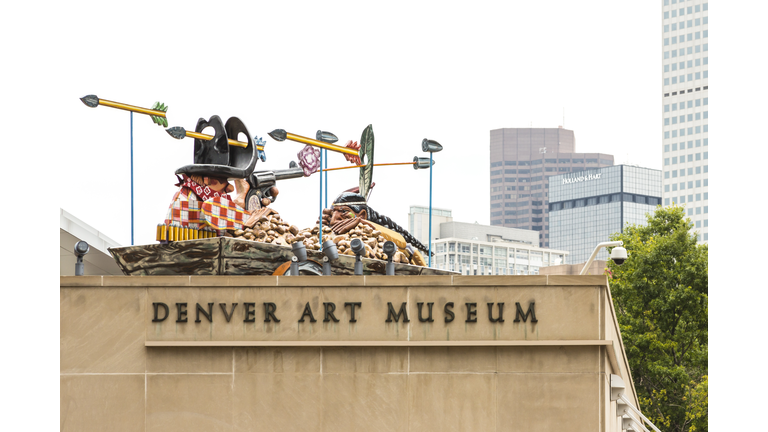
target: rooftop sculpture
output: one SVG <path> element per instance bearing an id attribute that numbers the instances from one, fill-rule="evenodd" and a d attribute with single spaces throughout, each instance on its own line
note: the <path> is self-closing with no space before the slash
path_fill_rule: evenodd
<path id="1" fill-rule="evenodd" d="M 299 274 L 320 274 L 323 247 L 335 246 L 340 256 L 333 265 L 333 274 L 351 274 L 354 263 L 353 240 L 360 239 L 365 247 L 355 249 L 364 259 L 364 273 L 383 273 L 384 261 L 397 263 L 397 274 L 440 274 L 444 272 L 427 268 L 421 253 L 430 250 L 388 217 L 378 213 L 367 204 L 373 186 L 373 167 L 384 165 L 412 165 L 414 169 L 429 168 L 430 162 L 416 156 L 412 162 L 390 164 L 374 164 L 374 137 L 372 124 L 364 128 L 359 142 L 349 140 L 345 146 L 337 145 L 338 138 L 330 132 L 317 131 L 315 140 L 277 128 L 268 134 L 276 142 L 291 141 L 306 144 L 297 154 L 298 162 L 291 161 L 287 170 L 256 170 L 257 163 L 266 161 L 266 140 L 251 134 L 239 118 L 231 117 L 225 122 L 216 114 L 208 119 L 199 118 L 193 132 L 178 126 L 167 128 L 166 132 L 175 139 L 194 138 L 193 163 L 176 169 L 177 188 L 163 222 L 157 226 L 157 244 L 109 249 L 125 274 L 286 274 L 298 241 L 310 254 Z M 359 186 L 343 191 L 330 207 L 319 212 L 317 226 L 301 229 L 284 221 L 273 204 L 279 195 L 277 183 L 284 180 L 311 176 L 314 172 L 322 172 L 320 149 L 343 154 L 351 166 L 328 169 L 359 168 Z M 89 107 L 106 106 L 147 115 L 160 127 L 168 127 L 167 106 L 158 102 L 150 109 L 101 99 L 93 94 L 80 99 Z M 392 254 L 384 254 L 384 243 L 390 241 L 397 245 Z M 213 129 L 212 136 L 202 132 Z"/>

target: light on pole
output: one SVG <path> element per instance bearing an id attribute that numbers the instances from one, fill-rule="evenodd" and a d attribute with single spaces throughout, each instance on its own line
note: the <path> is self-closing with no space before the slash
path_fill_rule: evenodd
<path id="1" fill-rule="evenodd" d="M 430 154 L 429 166 L 430 172 L 429 204 L 429 239 L 428 262 L 428 267 L 431 267 L 432 228 L 432 177 L 433 153 L 439 152 L 443 149 L 442 145 L 435 141 L 424 138 L 422 142 L 422 150 Z"/>
<path id="2" fill-rule="evenodd" d="M 319 197 L 319 243 L 322 251 L 323 239 L 323 228 L 322 224 L 323 210 L 323 163 L 325 159 L 326 169 L 327 167 L 327 151 L 323 155 L 324 149 L 320 149 L 319 172 L 320 182 Z M 318 130 L 316 133 L 316 140 L 328 143 L 334 143 L 339 140 L 334 134 L 326 131 Z M 325 204 L 327 207 L 327 170 L 325 176 L 326 185 L 325 186 Z"/>

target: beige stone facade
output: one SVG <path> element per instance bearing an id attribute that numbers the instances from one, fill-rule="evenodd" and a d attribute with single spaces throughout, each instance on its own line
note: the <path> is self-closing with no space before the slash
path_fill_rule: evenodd
<path id="1" fill-rule="evenodd" d="M 627 384 L 626 397 L 636 400 L 605 276 L 364 276 L 299 277 L 151 276 L 145 277 L 85 276 L 61 278 L 61 429 L 69 431 L 239 431 L 243 430 L 312 431 L 425 431 L 543 431 L 563 427 L 577 431 L 620 431 L 610 397 L 610 374 L 619 375 Z M 427 317 L 432 302 L 432 322 Z"/>

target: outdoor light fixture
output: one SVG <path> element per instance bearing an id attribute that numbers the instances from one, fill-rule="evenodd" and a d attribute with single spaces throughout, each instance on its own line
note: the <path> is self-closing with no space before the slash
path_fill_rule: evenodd
<path id="1" fill-rule="evenodd" d="M 292 251 L 295 255 L 291 258 L 290 273 L 291 276 L 299 276 L 299 263 L 307 260 L 307 254 L 305 244 L 301 241 L 297 241 L 292 244 Z"/>
<path id="2" fill-rule="evenodd" d="M 443 148 L 442 145 L 435 141 L 424 138 L 422 142 L 422 151 L 432 153 L 436 153 L 442 151 Z"/>
<path id="3" fill-rule="evenodd" d="M 443 146 L 436 141 L 425 138 L 422 141 L 422 151 L 430 153 L 429 162 L 430 176 L 429 209 L 429 232 L 428 263 L 428 267 L 431 267 L 431 261 L 432 253 L 431 255 L 432 235 L 432 166 L 434 163 L 432 159 L 432 154 L 442 151 Z M 418 163 L 421 163 L 420 159 Z M 416 162 L 415 158 L 414 162 Z"/>
<path id="4" fill-rule="evenodd" d="M 74 251 L 76 255 L 77 259 L 75 267 L 75 275 L 80 276 L 84 275 L 84 266 L 83 259 L 85 255 L 89 252 L 89 246 L 87 242 L 83 241 L 78 241 L 74 247 Z"/>
<path id="5" fill-rule="evenodd" d="M 364 243 L 358 238 L 354 238 L 350 243 L 351 248 L 355 256 L 354 275 L 363 275 L 363 264 L 361 260 L 361 256 L 365 249 Z"/>
<path id="6" fill-rule="evenodd" d="M 396 246 L 394 242 L 390 241 L 386 241 L 383 245 L 383 251 L 387 256 L 387 261 L 385 273 L 387 275 L 395 275 L 395 267 L 393 261 L 394 254 L 396 253 Z"/>
<path id="7" fill-rule="evenodd" d="M 323 260 L 323 275 L 332 275 L 331 261 L 334 261 L 338 259 L 338 250 L 336 244 L 331 240 L 326 240 L 322 245 L 322 250 L 324 255 Z"/>
<path id="8" fill-rule="evenodd" d="M 330 132 L 319 130 L 316 133 L 316 140 L 321 141 L 328 143 L 334 143 L 338 141 L 338 137 L 334 134 Z"/>
<path id="9" fill-rule="evenodd" d="M 626 387 L 621 377 L 612 373 L 610 376 L 611 396 L 611 401 L 617 401 L 617 416 L 622 417 L 622 428 L 628 430 L 632 427 L 632 422 L 646 432 L 650 432 L 639 419 L 634 416 L 632 412 L 636 413 L 646 423 L 657 432 L 661 432 L 655 425 L 636 408 L 632 405 L 630 401 L 623 395 Z"/>
<path id="10" fill-rule="evenodd" d="M 580 272 L 579 275 L 585 275 L 589 267 L 596 257 L 600 249 L 607 247 L 613 247 L 611 252 L 610 259 L 614 261 L 615 264 L 622 265 L 626 261 L 628 257 L 626 249 L 622 247 L 623 245 L 623 241 L 614 241 L 610 242 L 605 242 L 598 244 Z"/>
<path id="11" fill-rule="evenodd" d="M 414 170 L 424 169 L 429 168 L 435 163 L 430 160 L 430 158 L 422 157 L 415 156 L 413 160 L 413 166 Z"/>

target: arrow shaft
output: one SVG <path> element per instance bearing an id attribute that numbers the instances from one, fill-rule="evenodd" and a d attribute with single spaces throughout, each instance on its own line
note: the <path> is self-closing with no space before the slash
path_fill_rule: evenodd
<path id="1" fill-rule="evenodd" d="M 354 165 L 352 166 L 341 167 L 333 168 L 324 168 L 323 171 L 330 171 L 347 169 L 364 167 L 368 165 Z M 387 163 L 375 164 L 372 166 L 383 166 L 404 165 L 412 165 L 415 163 L 411 162 L 405 162 L 403 163 Z"/>
<path id="2" fill-rule="evenodd" d="M 189 131 L 184 131 L 187 137 L 205 140 L 211 140 L 215 137 L 210 135 Z M 246 148 L 248 144 L 244 142 L 236 141 L 237 140 L 227 139 L 229 146 L 234 146 L 244 148 Z M 257 150 L 264 150 L 263 146 L 257 146 Z"/>
<path id="3" fill-rule="evenodd" d="M 166 118 L 166 113 L 162 111 L 148 109 L 144 108 L 121 103 L 102 99 L 99 99 L 99 105 L 102 105 L 115 108 L 133 112 L 149 115 L 161 117 Z"/>
<path id="4" fill-rule="evenodd" d="M 350 148 L 327 143 L 313 139 L 290 133 L 286 133 L 286 139 L 302 143 L 336 152 L 349 154 L 355 156 L 359 156 L 358 151 Z"/>

